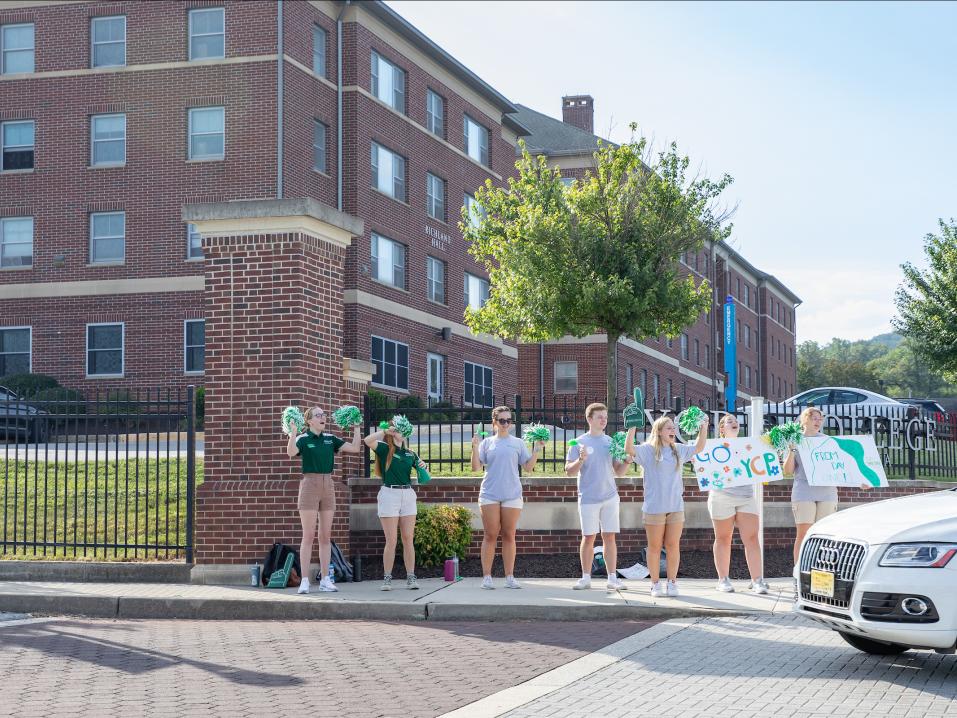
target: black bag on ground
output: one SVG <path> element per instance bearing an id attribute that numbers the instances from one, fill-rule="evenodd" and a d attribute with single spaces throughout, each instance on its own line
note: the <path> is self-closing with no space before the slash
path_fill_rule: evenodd
<path id="1" fill-rule="evenodd" d="M 354 576 L 353 567 L 345 558 L 338 546 L 333 541 L 331 544 L 331 551 L 330 562 L 334 572 L 336 582 L 354 581 Z M 322 581 L 321 567 L 317 572 L 316 577 L 316 581 Z"/>
<path id="2" fill-rule="evenodd" d="M 294 556 L 293 568 L 297 575 L 302 576 L 298 550 L 291 546 L 276 542 L 271 548 L 263 561 L 263 566 L 261 578 L 261 582 L 264 587 L 267 584 L 272 573 L 277 570 L 283 568 L 287 555 L 291 552 Z"/>
<path id="3" fill-rule="evenodd" d="M 591 571 L 592 575 L 607 575 L 607 567 L 604 560 L 603 550 L 598 550 L 594 555 L 591 567 Z"/>
<path id="4" fill-rule="evenodd" d="M 662 550 L 659 555 L 659 576 L 664 578 L 667 574 L 666 565 L 666 559 L 664 550 Z M 639 552 L 639 559 L 647 568 L 651 565 L 648 558 L 648 548 L 646 547 Z"/>

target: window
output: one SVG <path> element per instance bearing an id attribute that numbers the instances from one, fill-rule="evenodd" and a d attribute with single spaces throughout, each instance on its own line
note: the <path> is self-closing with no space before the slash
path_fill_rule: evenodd
<path id="1" fill-rule="evenodd" d="M 666 345 L 669 349 L 673 348 L 673 339 L 670 337 L 666 337 Z"/>
<path id="2" fill-rule="evenodd" d="M 769 343 L 769 355 L 773 357 L 775 356 L 775 353 L 776 339 L 772 337 Z"/>
<path id="3" fill-rule="evenodd" d="M 201 235 L 194 224 L 190 223 L 187 226 L 187 259 L 192 259 L 203 258 L 203 253 Z"/>
<path id="4" fill-rule="evenodd" d="M 15 217 L 0 219 L 0 267 L 32 267 L 34 221 L 32 217 Z M 0 376 L 6 375 L 0 372 Z"/>
<path id="5" fill-rule="evenodd" d="M 630 397 L 634 388 L 633 365 L 627 363 L 626 368 L 625 383 L 627 395 Z"/>
<path id="6" fill-rule="evenodd" d="M 464 382 L 464 403 L 476 406 L 491 407 L 493 400 L 492 378 L 493 374 L 491 368 L 465 361 Z"/>
<path id="7" fill-rule="evenodd" d="M 405 202 L 405 169 L 406 163 L 405 158 L 389 150 L 375 142 L 371 142 L 372 186 L 387 195 L 401 201 Z"/>
<path id="8" fill-rule="evenodd" d="M 487 302 L 489 295 L 489 284 L 487 280 L 465 272 L 464 279 L 464 288 L 465 302 L 466 306 L 476 310 L 480 309 Z"/>
<path id="9" fill-rule="evenodd" d="M 326 152 L 327 128 L 325 124 L 317 120 L 314 120 L 313 145 L 313 168 L 318 171 L 325 173 L 327 167 Z"/>
<path id="10" fill-rule="evenodd" d="M 705 352 L 705 365 L 707 369 L 711 369 L 711 360 L 710 345 L 705 344 L 704 348 Z"/>
<path id="11" fill-rule="evenodd" d="M 470 157 L 484 165 L 489 166 L 489 133 L 487 129 L 476 122 L 466 115 L 464 119 L 464 130 L 465 150 Z"/>
<path id="12" fill-rule="evenodd" d="M 0 29 L 0 74 L 30 73 L 34 72 L 34 23 L 29 23 L 4 25 Z"/>
<path id="13" fill-rule="evenodd" d="M 568 188 L 575 184 L 576 179 L 573 177 L 561 177 L 560 180 L 564 188 Z"/>
<path id="14" fill-rule="evenodd" d="M 371 52 L 371 84 L 372 94 L 380 100 L 394 109 L 405 114 L 405 72 L 374 51 Z"/>
<path id="15" fill-rule="evenodd" d="M 189 109 L 189 151 L 188 158 L 192 160 L 201 159 L 216 159 L 220 160 L 224 158 L 224 150 L 225 120 L 223 107 Z"/>
<path id="16" fill-rule="evenodd" d="M 750 286 L 745 282 L 744 289 L 745 305 L 749 307 L 751 306 L 751 301 Z"/>
<path id="17" fill-rule="evenodd" d="M 737 277 L 736 282 L 737 291 L 735 295 L 739 300 L 741 300 L 740 299 L 742 295 L 742 288 L 741 279 Z"/>
<path id="18" fill-rule="evenodd" d="M 666 380 L 665 387 L 665 394 L 664 398 L 666 404 L 667 403 L 672 400 L 673 388 L 673 383 L 670 378 Z"/>
<path id="19" fill-rule="evenodd" d="M 648 377 L 646 369 L 640 369 L 640 387 L 644 398 L 647 398 L 647 381 Z"/>
<path id="20" fill-rule="evenodd" d="M 25 374 L 31 372 L 31 338 L 32 331 L 30 327 L 12 327 L 8 328 L 0 328 L 0 376 L 6 376 L 14 374 Z"/>
<path id="21" fill-rule="evenodd" d="M 441 401 L 445 393 L 444 389 L 445 357 L 437 354 L 427 353 L 427 390 L 430 406 L 437 401 Z"/>
<path id="22" fill-rule="evenodd" d="M 445 286 L 445 262 L 430 256 L 427 259 L 427 295 L 429 300 L 441 304 L 445 304 L 446 299 Z"/>
<path id="23" fill-rule="evenodd" d="M 736 341 L 740 343 L 742 340 L 742 324 L 740 319 L 738 319 L 737 321 L 736 319 L 737 329 L 737 337 Z"/>
<path id="24" fill-rule="evenodd" d="M 653 384 L 652 391 L 655 402 L 660 398 L 660 394 L 659 390 L 660 384 L 660 376 L 656 372 L 653 376 Z"/>
<path id="25" fill-rule="evenodd" d="M 427 129 L 434 134 L 440 137 L 445 137 L 445 124 L 444 99 L 432 90 L 427 90 L 426 125 Z"/>
<path id="26" fill-rule="evenodd" d="M 312 66 L 313 72 L 322 77 L 326 77 L 327 72 L 326 63 L 327 33 L 323 28 L 318 25 L 313 25 L 313 59 Z"/>
<path id="27" fill-rule="evenodd" d="M 26 121 L 4 122 L 0 125 L 0 134 L 2 134 L 2 159 L 0 159 L 0 170 L 13 170 L 34 169 L 34 134 L 35 124 L 33 120 Z"/>
<path id="28" fill-rule="evenodd" d="M 124 261 L 125 255 L 125 212 L 111 212 L 109 213 L 94 213 L 90 215 L 90 263 L 111 263 Z"/>
<path id="29" fill-rule="evenodd" d="M 680 336 L 680 346 L 681 358 L 687 361 L 689 358 L 689 337 L 683 332 Z"/>
<path id="30" fill-rule="evenodd" d="M 124 374 L 124 324 L 87 324 L 87 375 L 91 377 L 95 376 L 106 377 L 118 377 Z"/>
<path id="31" fill-rule="evenodd" d="M 578 377 L 578 362 L 560 361 L 554 363 L 554 389 L 555 393 L 577 393 Z"/>
<path id="32" fill-rule="evenodd" d="M 697 337 L 694 341 L 694 352 L 695 364 L 699 366 L 701 365 L 700 343 Z"/>
<path id="33" fill-rule="evenodd" d="M 185 320 L 184 325 L 184 369 L 186 373 L 203 373 L 205 365 L 205 321 L 201 320 Z"/>
<path id="34" fill-rule="evenodd" d="M 189 60 L 217 59 L 225 57 L 225 8 L 203 8 L 189 10 Z"/>
<path id="35" fill-rule="evenodd" d="M 405 246 L 392 240 L 374 233 L 372 233 L 372 277 L 378 281 L 405 290 L 405 260 L 406 250 Z"/>
<path id="36" fill-rule="evenodd" d="M 751 366 L 745 366 L 745 370 L 744 381 L 746 389 L 751 387 Z"/>
<path id="37" fill-rule="evenodd" d="M 486 213 L 483 207 L 478 202 L 472 194 L 465 193 L 463 199 L 463 204 L 465 208 L 465 213 L 469 222 L 472 227 L 477 227 L 485 217 Z"/>
<path id="38" fill-rule="evenodd" d="M 445 206 L 445 191 L 446 185 L 444 180 L 437 176 L 431 173 L 427 173 L 426 177 L 427 181 L 427 213 L 432 218 L 441 221 L 446 221 Z"/>
<path id="39" fill-rule="evenodd" d="M 745 324 L 744 326 L 745 334 L 745 344 L 747 348 L 751 349 L 751 330 L 750 326 Z"/>
<path id="40" fill-rule="evenodd" d="M 91 116 L 91 165 L 96 166 L 123 164 L 126 160 L 126 114 L 112 114 L 110 115 L 97 115 Z"/>
<path id="41" fill-rule="evenodd" d="M 91 67 L 126 66 L 126 16 L 113 16 L 111 17 L 97 17 L 91 19 Z"/>
<path id="42" fill-rule="evenodd" d="M 376 368 L 373 383 L 397 389 L 408 390 L 409 345 L 387 339 L 372 336 L 372 362 Z"/>

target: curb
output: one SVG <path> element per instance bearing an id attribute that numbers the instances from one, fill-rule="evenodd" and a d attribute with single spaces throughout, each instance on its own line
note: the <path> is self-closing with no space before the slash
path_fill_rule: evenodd
<path id="1" fill-rule="evenodd" d="M 142 563 L 104 562 L 21 560 L 0 560 L 0 581 L 36 582 L 41 581 L 86 583 L 91 582 L 158 583 L 181 584 L 189 583 L 192 566 L 183 562 L 171 563 Z M 246 578 L 248 582 L 248 569 L 244 569 Z"/>

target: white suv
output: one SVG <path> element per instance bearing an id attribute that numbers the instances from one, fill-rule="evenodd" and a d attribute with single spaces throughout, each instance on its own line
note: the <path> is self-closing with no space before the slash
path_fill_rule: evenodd
<path id="1" fill-rule="evenodd" d="M 831 628 L 857 649 L 874 654 L 897 654 L 912 648 L 927 648 L 942 653 L 957 653 L 957 488 L 866 504 L 828 516 L 812 526 L 802 544 L 799 564 L 794 569 L 799 588 L 795 612 Z"/>

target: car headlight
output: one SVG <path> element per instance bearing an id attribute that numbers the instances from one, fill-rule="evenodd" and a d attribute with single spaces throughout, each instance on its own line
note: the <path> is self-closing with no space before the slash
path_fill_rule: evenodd
<path id="1" fill-rule="evenodd" d="M 943 568 L 957 552 L 957 544 L 933 543 L 913 543 L 893 544 L 887 548 L 879 563 L 880 566 L 899 567 Z"/>

